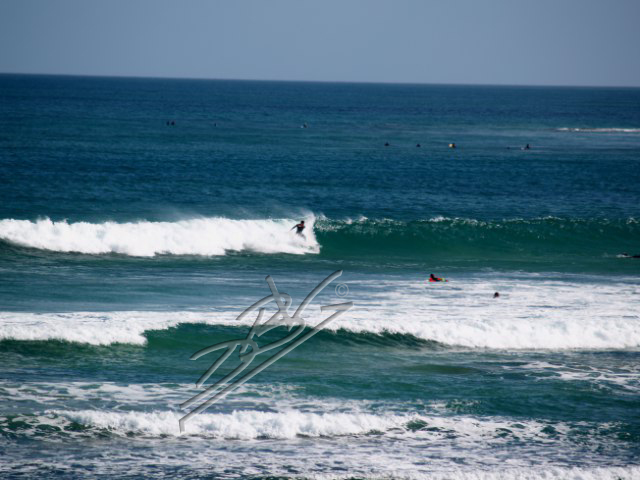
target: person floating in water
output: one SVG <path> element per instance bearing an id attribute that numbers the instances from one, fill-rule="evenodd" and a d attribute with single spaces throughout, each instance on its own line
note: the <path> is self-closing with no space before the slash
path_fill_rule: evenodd
<path id="1" fill-rule="evenodd" d="M 529 144 L 525 144 L 527 145 L 524 147 L 524 150 L 528 150 L 530 149 L 530 145 Z"/>
<path id="2" fill-rule="evenodd" d="M 623 258 L 640 258 L 640 255 L 630 255 L 626 252 L 621 254 Z"/>
<path id="3" fill-rule="evenodd" d="M 290 230 L 297 229 L 295 233 L 304 237 L 303 232 L 303 231 L 305 228 L 305 223 L 303 219 L 299 224 L 296 225 Z"/>
<path id="4" fill-rule="evenodd" d="M 493 296 L 493 298 L 499 298 L 500 296 L 499 292 L 496 291 Z"/>
<path id="5" fill-rule="evenodd" d="M 435 277 L 433 273 L 431 274 L 430 275 L 429 282 L 446 282 L 447 280 L 443 278 Z"/>

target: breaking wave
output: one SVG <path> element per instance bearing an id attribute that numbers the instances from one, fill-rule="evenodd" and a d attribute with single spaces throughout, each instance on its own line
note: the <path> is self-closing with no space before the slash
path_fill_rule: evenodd
<path id="1" fill-rule="evenodd" d="M 253 410 L 236 410 L 230 413 L 204 413 L 194 416 L 187 422 L 185 432 L 180 433 L 178 421 L 186 412 L 159 410 L 149 412 L 96 410 L 50 410 L 38 415 L 24 415 L 17 418 L 0 417 L 0 430 L 11 429 L 13 423 L 18 424 L 23 435 L 45 424 L 53 434 L 71 431 L 68 427 L 70 423 L 76 425 L 75 430 L 82 432 L 95 429 L 106 431 L 119 436 L 139 436 L 148 437 L 193 435 L 234 440 L 269 439 L 289 439 L 299 437 L 331 437 L 372 434 L 407 435 L 418 436 L 433 440 L 459 438 L 458 442 L 472 444 L 479 441 L 494 442 L 504 442 L 514 438 L 541 441 L 551 438 L 570 435 L 575 428 L 590 431 L 597 430 L 597 426 L 583 423 L 577 426 L 553 421 L 553 427 L 542 421 L 514 421 L 507 418 L 462 416 L 448 417 L 413 414 L 372 413 L 358 412 L 330 413 L 314 413 L 293 409 L 285 412 L 268 412 Z"/>
<path id="2" fill-rule="evenodd" d="M 640 347 L 640 291 L 636 282 L 578 283 L 529 276 L 523 279 L 484 278 L 430 285 L 422 280 L 383 282 L 378 292 L 357 293 L 363 285 L 356 283 L 350 296 L 356 306 L 344 316 L 329 324 L 319 341 L 368 343 L 383 345 L 411 344 L 429 342 L 456 347 L 472 348 L 565 350 L 570 349 L 624 349 Z M 242 337 L 255 319 L 247 317 L 240 322 L 235 318 L 244 308 L 234 311 L 189 311 L 161 312 L 139 311 L 48 313 L 0 312 L 0 340 L 35 341 L 66 341 L 95 345 L 126 344 L 143 345 L 148 342 L 161 341 L 161 332 L 182 324 L 191 327 L 171 332 L 172 337 L 205 335 L 205 328 L 238 327 L 238 337 Z M 323 317 L 318 304 L 304 312 L 308 325 L 316 325 Z M 498 300 L 492 299 L 495 289 L 503 293 Z"/>
<path id="3" fill-rule="evenodd" d="M 100 223 L 53 221 L 47 218 L 35 221 L 10 219 L 0 220 L 0 241 L 20 246 L 58 252 L 74 252 L 86 254 L 118 254 L 141 257 L 160 255 L 186 255 L 219 256 L 234 252 L 305 254 L 319 254 L 343 258 L 381 255 L 417 258 L 458 258 L 520 260 L 569 255 L 584 255 L 600 257 L 605 254 L 614 255 L 626 251 L 636 255 L 637 240 L 640 236 L 640 221 L 634 218 L 612 219 L 601 218 L 583 219 L 549 217 L 526 219 L 519 218 L 487 221 L 464 218 L 435 217 L 424 220 L 404 221 L 389 219 L 332 219 L 322 216 L 309 215 L 304 237 L 290 231 L 297 219 L 269 219 L 247 220 L 216 217 L 167 222 L 142 221 L 125 223 L 109 222 Z"/>
<path id="4" fill-rule="evenodd" d="M 160 254 L 189 255 L 224 255 L 228 252 L 286 253 L 293 254 L 318 253 L 320 248 L 313 234 L 313 217 L 307 220 L 308 226 L 303 237 L 292 232 L 291 228 L 298 220 L 287 219 L 238 220 L 220 217 L 183 220 L 175 222 L 156 222 L 144 221 L 123 223 L 111 222 L 100 223 L 53 221 L 47 218 L 35 221 L 10 219 L 0 220 L 0 239 L 22 246 L 60 252 L 74 252 L 88 254 L 100 254 L 115 253 L 133 256 L 148 257 Z"/>

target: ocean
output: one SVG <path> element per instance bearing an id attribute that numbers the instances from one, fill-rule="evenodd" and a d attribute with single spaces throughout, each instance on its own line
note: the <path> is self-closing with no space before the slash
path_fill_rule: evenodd
<path id="1" fill-rule="evenodd" d="M 0 478 L 244 478 L 640 479 L 640 258 L 640 195 L 640 89 L 320 83 L 0 75 Z M 180 427 L 184 403 L 217 382 L 258 351 L 251 368 L 283 349 L 292 330 L 280 320 L 262 335 L 251 335 L 258 311 L 237 318 L 256 301 L 272 295 L 267 276 L 279 293 L 271 299 L 291 299 L 290 316 L 311 291 L 334 272 L 342 272 L 308 304 L 297 326 L 315 334 Z M 192 361 L 192 354 L 218 343 L 256 341 L 242 353 L 236 348 L 200 388 L 195 384 L 225 350 L 212 351 Z M 331 313 L 320 308 L 348 302 L 353 305 L 320 329 L 315 327 Z M 273 300 L 265 305 L 263 322 L 281 310 Z M 307 227 L 301 236 L 291 229 L 303 219 Z M 428 282 L 431 273 L 448 281 Z"/>

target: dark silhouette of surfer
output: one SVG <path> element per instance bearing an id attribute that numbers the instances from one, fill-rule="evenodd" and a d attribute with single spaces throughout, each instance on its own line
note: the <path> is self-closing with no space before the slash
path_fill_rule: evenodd
<path id="1" fill-rule="evenodd" d="M 304 237 L 303 232 L 303 231 L 305 228 L 305 223 L 302 219 L 299 224 L 296 225 L 290 230 L 297 229 L 295 233 Z"/>
<path id="2" fill-rule="evenodd" d="M 622 253 L 622 256 L 626 258 L 640 258 L 640 254 L 638 255 L 630 255 L 627 253 Z"/>

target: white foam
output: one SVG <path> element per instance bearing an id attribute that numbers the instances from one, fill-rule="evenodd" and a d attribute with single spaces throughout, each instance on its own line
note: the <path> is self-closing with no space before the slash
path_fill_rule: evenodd
<path id="1" fill-rule="evenodd" d="M 350 435 L 362 434 L 373 431 L 383 431 L 400 426 L 407 421 L 405 417 L 391 415 L 383 416 L 360 413 L 356 414 L 338 413 L 306 413 L 293 410 L 286 412 L 266 412 L 251 410 L 247 411 L 235 411 L 229 414 L 214 414 L 204 413 L 193 417 L 187 422 L 186 434 L 229 439 L 284 438 Z M 185 413 L 170 411 L 140 412 L 123 412 L 88 410 L 74 411 L 56 411 L 52 410 L 45 413 L 63 416 L 71 421 L 94 427 L 110 429 L 118 434 L 126 435 L 130 432 L 152 436 L 168 435 L 177 436 L 181 435 L 178 422 Z"/>
<path id="2" fill-rule="evenodd" d="M 640 289 L 636 283 L 593 283 L 549 280 L 528 275 L 519 280 L 488 276 L 459 282 L 453 279 L 448 283 L 428 283 L 421 280 L 411 284 L 399 281 L 380 283 L 377 290 L 366 288 L 366 297 L 358 298 L 359 286 L 349 284 L 355 306 L 349 313 L 328 327 L 334 329 L 340 327 L 353 331 L 379 333 L 386 332 L 408 334 L 427 340 L 432 340 L 445 344 L 476 348 L 517 349 L 619 349 L 640 347 Z M 501 292 L 501 298 L 492 298 L 495 291 Z"/>
<path id="3" fill-rule="evenodd" d="M 142 345 L 146 343 L 144 332 L 154 330 L 162 330 L 170 328 L 182 323 L 205 323 L 212 318 L 210 314 L 191 312 L 146 312 L 127 311 L 121 312 L 24 313 L 0 312 L 0 339 L 31 340 L 58 340 L 96 345 L 107 345 L 117 343 L 122 343 Z"/>
<path id="4" fill-rule="evenodd" d="M 570 132 L 603 133 L 640 133 L 640 128 L 573 128 L 566 127 L 562 128 L 558 128 L 557 131 Z"/>
<path id="5" fill-rule="evenodd" d="M 13 401 L 35 403 L 46 409 L 64 409 L 71 405 L 78 409 L 90 409 L 97 404 L 102 405 L 114 404 L 119 406 L 126 405 L 130 408 L 150 409 L 160 405 L 178 409 L 180 404 L 202 391 L 192 383 L 186 384 L 119 383 L 111 382 L 22 382 L 0 381 L 0 403 Z M 312 398 L 299 394 L 300 386 L 284 384 L 254 384 L 248 383 L 238 387 L 233 394 L 225 398 L 225 408 L 251 408 L 266 411 L 273 409 L 274 404 L 281 408 L 297 408 L 304 411 L 327 412 L 341 412 L 348 408 L 352 411 L 360 411 L 370 404 L 366 400 L 355 403 L 351 401 L 328 399 Z"/>
<path id="6" fill-rule="evenodd" d="M 250 440 L 262 438 L 279 439 L 292 439 L 298 437 L 336 437 L 375 434 L 389 440 L 404 440 L 427 444 L 434 448 L 454 448 L 458 450 L 473 450 L 480 443 L 489 448 L 495 448 L 513 442 L 534 442 L 540 449 L 543 445 L 555 448 L 573 443 L 572 436 L 577 430 L 588 437 L 606 428 L 614 428 L 613 424 L 581 422 L 572 423 L 552 421 L 511 419 L 506 417 L 446 416 L 432 416 L 415 413 L 409 414 L 350 412 L 326 412 L 318 413 L 289 409 L 277 411 L 235 410 L 230 413 L 202 413 L 188 419 L 184 433 L 179 430 L 179 420 L 186 413 L 170 410 L 138 411 L 104 410 L 89 409 L 83 410 L 51 410 L 32 417 L 26 417 L 25 422 L 36 428 L 39 423 L 55 424 L 63 428 L 66 422 L 75 422 L 90 428 L 108 429 L 116 435 L 127 436 L 131 434 L 150 437 L 169 436 L 196 436 L 234 440 Z"/>
<path id="7" fill-rule="evenodd" d="M 144 221 L 124 223 L 109 222 L 99 223 L 52 221 L 47 218 L 35 221 L 8 219 L 0 220 L 0 239 L 24 246 L 54 251 L 93 254 L 115 253 L 133 256 L 147 257 L 161 254 L 221 256 L 230 251 L 249 251 L 263 253 L 284 253 L 295 254 L 318 253 L 320 248 L 313 233 L 314 216 L 305 220 L 308 226 L 303 237 L 290 230 L 299 220 L 287 219 L 238 220 L 219 217 L 191 219 L 174 222 L 154 222 Z"/>
<path id="8" fill-rule="evenodd" d="M 239 465 L 235 473 L 247 475 L 268 472 L 273 475 L 285 475 L 284 464 L 306 478 L 399 478 L 510 479 L 523 478 L 532 480 L 557 478 L 580 479 L 608 479 L 624 474 L 621 478 L 635 478 L 640 468 L 631 466 L 604 468 L 600 466 L 628 460 L 607 456 L 615 447 L 628 448 L 615 434 L 615 424 L 587 422 L 562 422 L 501 417 L 455 416 L 434 416 L 417 413 L 398 415 L 382 412 L 311 413 L 293 409 L 270 412 L 246 410 L 229 413 L 203 413 L 190 419 L 185 432 L 180 434 L 178 421 L 182 413 L 174 411 L 123 411 L 119 405 L 115 410 L 88 410 L 56 409 L 33 415 L 0 416 L 0 429 L 10 422 L 20 424 L 19 435 L 54 441 L 61 437 L 91 438 L 105 430 L 124 438 L 143 437 L 148 441 L 160 439 L 152 444 L 158 453 L 158 464 L 189 467 L 198 464 L 205 465 L 209 476 L 218 465 Z M 130 468 L 139 468 L 138 457 L 130 464 L 132 444 L 125 444 L 126 452 L 122 460 Z M 596 453 L 601 444 L 609 446 L 604 454 Z M 271 439 L 268 443 L 256 444 L 254 439 Z M 181 438 L 185 441 L 175 443 L 164 437 Z M 75 459 L 67 458 L 64 463 L 77 466 Z M 117 450 L 109 450 L 110 459 L 119 455 Z M 13 462 L 15 472 L 20 470 L 18 462 Z M 581 468 L 567 467 L 579 463 Z"/>
<path id="9" fill-rule="evenodd" d="M 517 349 L 624 349 L 640 347 L 640 289 L 636 282 L 614 282 L 602 279 L 593 283 L 556 280 L 528 275 L 518 279 L 506 279 L 494 275 L 444 283 L 425 283 L 424 280 L 348 281 L 349 296 L 340 299 L 327 290 L 304 312 L 309 325 L 315 325 L 327 316 L 320 313 L 320 305 L 352 300 L 355 306 L 328 326 L 328 330 L 344 329 L 354 332 L 407 334 L 449 345 L 473 348 Z M 190 311 L 172 312 L 108 312 L 38 313 L 0 312 L 0 339 L 35 340 L 55 339 L 101 345 L 116 343 L 145 344 L 145 331 L 166 329 L 182 323 L 198 323 L 248 326 L 256 319 L 249 316 L 239 323 L 236 318 L 252 301 L 248 301 L 235 311 L 201 312 Z M 266 292 L 257 291 L 254 301 L 260 299 Z M 501 291 L 501 298 L 493 299 L 493 291 Z M 294 298 L 294 308 L 302 298 Z"/>
<path id="10" fill-rule="evenodd" d="M 543 380 L 548 378 L 574 382 L 589 382 L 600 386 L 615 387 L 631 392 L 640 392 L 640 365 L 617 360 L 615 369 L 598 364 L 594 365 L 587 365 L 582 361 L 573 363 L 569 360 L 549 362 L 538 361 L 516 366 L 505 366 L 501 368 L 516 370 L 529 370 L 542 375 L 538 379 Z"/>
<path id="11" fill-rule="evenodd" d="M 426 472 L 389 471 L 381 465 L 383 473 L 379 470 L 364 477 L 371 480 L 377 479 L 384 480 L 394 479 L 413 480 L 627 480 L 640 479 L 640 467 L 635 466 L 617 467 L 553 467 L 549 466 L 541 467 L 514 467 L 508 464 L 497 468 L 476 468 L 472 469 L 466 468 L 449 468 L 444 471 Z M 309 478 L 320 480 L 336 480 L 354 478 L 351 474 L 339 475 L 329 475 L 310 475 Z"/>

